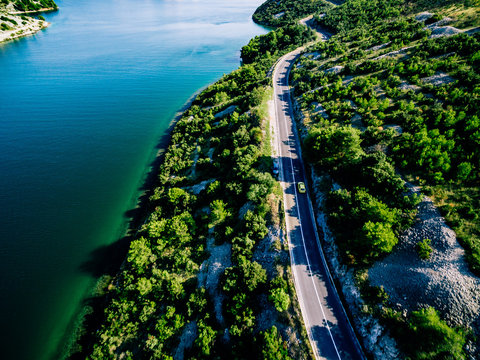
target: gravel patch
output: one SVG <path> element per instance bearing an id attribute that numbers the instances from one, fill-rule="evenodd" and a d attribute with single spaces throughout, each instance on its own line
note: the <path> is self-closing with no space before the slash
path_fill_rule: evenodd
<path id="1" fill-rule="evenodd" d="M 378 98 L 383 99 L 381 100 L 386 99 L 386 93 L 384 89 L 381 86 L 377 85 L 374 89 Z M 390 99 L 389 102 L 390 104 Z"/>
<path id="2" fill-rule="evenodd" d="M 306 92 L 305 94 L 313 93 L 317 91 L 321 90 L 325 87 L 324 86 L 321 86 L 317 87 L 313 89 Z M 302 96 L 300 96 L 295 99 L 302 99 Z"/>
<path id="3" fill-rule="evenodd" d="M 447 73 L 438 73 L 434 75 L 429 77 L 423 78 L 420 80 L 422 81 L 429 84 L 436 86 L 438 86 L 450 83 L 457 81 Z"/>
<path id="4" fill-rule="evenodd" d="M 251 201 L 247 201 L 239 210 L 238 215 L 238 219 L 241 220 L 242 220 L 247 212 L 247 211 L 252 210 L 253 210 L 255 206 L 253 202 Z"/>
<path id="5" fill-rule="evenodd" d="M 222 118 L 231 114 L 236 110 L 237 106 L 238 105 L 232 105 L 222 111 L 217 113 L 214 117 L 217 119 L 218 119 Z"/>
<path id="6" fill-rule="evenodd" d="M 202 191 L 211 183 L 215 181 L 217 179 L 210 179 L 201 182 L 195 185 L 188 187 L 185 188 L 185 191 L 186 190 L 194 195 L 197 195 Z"/>
<path id="7" fill-rule="evenodd" d="M 210 253 L 210 257 L 201 264 L 199 272 L 197 276 L 198 280 L 198 287 L 205 287 L 209 293 L 211 298 L 214 303 L 215 315 L 218 322 L 223 326 L 224 324 L 224 320 L 222 312 L 222 306 L 225 296 L 219 289 L 219 281 L 221 274 L 223 274 L 226 268 L 232 266 L 231 257 L 231 244 L 226 243 L 218 246 L 215 246 L 213 237 L 207 240 L 207 249 Z"/>
<path id="8" fill-rule="evenodd" d="M 350 99 L 346 99 L 345 101 L 344 99 L 344 103 L 347 103 L 350 107 L 350 108 L 355 110 L 358 109 L 357 105 L 351 100 Z"/>
<path id="9" fill-rule="evenodd" d="M 380 45 L 374 46 L 366 50 L 367 52 L 376 51 L 377 51 L 384 48 L 389 46 L 391 43 L 391 41 Z"/>
<path id="10" fill-rule="evenodd" d="M 262 310 L 257 316 L 256 319 L 255 333 L 266 330 L 272 327 L 272 325 L 276 325 L 278 330 L 279 327 L 276 321 L 278 317 L 278 313 L 271 301 L 268 300 L 268 296 L 265 294 L 261 294 L 257 300 Z"/>
<path id="11" fill-rule="evenodd" d="M 385 54 L 379 56 L 371 60 L 379 60 L 388 57 L 394 57 L 398 55 L 404 54 L 407 50 L 413 47 L 414 46 L 408 46 L 401 49 L 395 51 L 389 52 Z"/>
<path id="12" fill-rule="evenodd" d="M 399 244 L 393 253 L 375 264 L 369 271 L 369 278 L 373 286 L 383 286 L 389 295 L 391 302 L 399 307 L 410 311 L 429 306 L 435 307 L 450 324 L 474 328 L 474 323 L 480 320 L 480 279 L 471 273 L 465 260 L 464 250 L 457 241 L 455 233 L 449 228 L 429 198 L 425 197 L 418 207 L 417 222 L 399 238 Z M 425 239 L 430 239 L 433 251 L 429 260 L 421 260 L 416 251 L 416 244 Z"/>
<path id="13" fill-rule="evenodd" d="M 417 91 L 421 89 L 419 86 L 410 84 L 408 82 L 404 81 L 397 87 L 400 90 L 409 91 L 407 90 Z"/>
<path id="14" fill-rule="evenodd" d="M 355 77 L 351 75 L 347 75 L 349 76 L 344 76 L 342 83 L 345 86 L 352 82 L 353 81 Z"/>
<path id="15" fill-rule="evenodd" d="M 288 256 L 287 252 L 276 248 L 274 243 L 282 236 L 279 228 L 275 226 L 270 226 L 267 236 L 256 244 L 252 259 L 254 261 L 258 262 L 266 271 L 268 281 L 271 281 L 277 274 L 276 264 L 279 262 L 284 263 L 288 262 Z M 262 305 L 260 307 L 262 310 L 256 319 L 256 331 L 264 331 L 274 325 L 276 325 L 279 330 L 284 330 L 285 326 L 278 323 L 278 313 L 272 302 L 268 300 L 268 294 L 262 294 L 257 301 Z"/>
<path id="16" fill-rule="evenodd" d="M 393 129 L 397 135 L 401 135 L 403 132 L 403 130 L 401 126 L 393 124 L 388 124 L 383 126 L 383 127 L 386 131 L 386 129 Z"/>
<path id="17" fill-rule="evenodd" d="M 475 27 L 475 28 L 464 31 L 466 34 L 471 35 L 475 34 L 476 33 L 480 32 L 480 27 Z"/>
<path id="18" fill-rule="evenodd" d="M 442 26 L 446 25 L 451 22 L 452 22 L 452 19 L 448 17 L 446 17 L 442 19 L 425 27 L 427 29 L 431 29 Z"/>
<path id="19" fill-rule="evenodd" d="M 460 33 L 464 31 L 451 26 L 444 26 L 440 27 L 436 26 L 438 27 L 431 27 L 432 33 L 429 37 L 430 38 L 435 38 L 447 36 L 452 36 Z"/>
<path id="20" fill-rule="evenodd" d="M 362 116 L 360 114 L 356 113 L 355 113 L 351 119 L 350 118 L 351 126 L 358 129 L 362 131 L 364 131 L 366 128 L 362 120 Z"/>
<path id="21" fill-rule="evenodd" d="M 302 57 L 308 58 L 312 60 L 316 60 L 320 58 L 321 57 L 321 53 L 316 51 L 315 52 L 311 52 L 303 54 Z"/>
<path id="22" fill-rule="evenodd" d="M 415 20 L 419 21 L 420 22 L 424 22 L 434 16 L 434 14 L 429 12 L 424 12 L 420 13 L 415 16 Z"/>
<path id="23" fill-rule="evenodd" d="M 175 351 L 174 356 L 174 360 L 184 360 L 184 352 L 186 348 L 191 348 L 194 342 L 197 337 L 197 326 L 196 321 L 192 321 L 187 324 L 184 328 L 179 340 L 179 343 Z"/>
<path id="24" fill-rule="evenodd" d="M 279 229 L 272 226 L 269 229 L 267 236 L 263 239 L 255 246 L 255 250 L 253 254 L 252 260 L 258 262 L 266 270 L 267 274 L 267 278 L 270 280 L 276 276 L 276 264 L 278 260 L 284 261 L 288 258 L 286 252 L 279 250 L 274 247 L 275 242 L 279 235 Z"/>
<path id="25" fill-rule="evenodd" d="M 447 58 L 456 54 L 456 52 L 449 52 L 449 53 L 436 56 L 435 56 L 430 59 L 442 59 Z"/>
<path id="26" fill-rule="evenodd" d="M 207 156 L 211 161 L 212 163 L 213 157 L 213 153 L 214 155 L 215 148 L 211 147 L 213 148 L 210 148 L 207 154 Z"/>
<path id="27" fill-rule="evenodd" d="M 329 117 L 329 116 L 325 109 L 322 105 L 317 102 L 312 102 L 312 104 L 310 104 L 314 106 L 313 114 L 318 114 L 322 117 L 326 119 L 330 118 Z"/>
<path id="28" fill-rule="evenodd" d="M 329 73 L 338 74 L 342 72 L 344 68 L 344 66 L 337 65 L 337 66 L 332 67 L 323 71 L 326 73 Z"/>

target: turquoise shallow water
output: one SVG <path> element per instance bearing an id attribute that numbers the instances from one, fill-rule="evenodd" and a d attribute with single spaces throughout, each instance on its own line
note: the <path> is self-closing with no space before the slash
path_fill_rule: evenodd
<path id="1" fill-rule="evenodd" d="M 195 91 L 237 67 L 239 63 L 239 50 L 252 36 L 266 32 L 251 22 L 251 14 L 263 0 L 145 0 L 57 1 L 61 11 L 44 15 L 52 26 L 32 37 L 0 45 L 0 359 L 49 359 L 53 357 L 69 326 L 95 279 L 85 268 L 95 250 L 119 240 L 127 226 L 126 212 L 133 207 L 156 147 L 174 114 Z"/>

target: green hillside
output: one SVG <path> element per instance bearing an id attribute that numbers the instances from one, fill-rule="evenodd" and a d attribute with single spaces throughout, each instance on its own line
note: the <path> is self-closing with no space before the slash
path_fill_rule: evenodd
<path id="1" fill-rule="evenodd" d="M 414 15 L 399 15 L 412 7 L 400 7 L 401 0 L 381 1 L 377 5 L 370 1 L 352 1 L 329 12 L 317 22 L 339 32 L 329 42 L 319 44 L 311 50 L 321 52 L 321 58 L 315 60 L 304 58 L 292 75 L 296 96 L 301 96 L 301 106 L 309 111 L 310 132 L 305 144 L 305 151 L 313 163 L 328 171 L 334 171 L 336 180 L 351 179 L 352 163 L 364 169 L 364 162 L 376 154 L 375 148 L 384 148 L 380 158 L 373 169 L 392 176 L 383 180 L 391 183 L 395 176 L 393 168 L 399 169 L 405 179 L 434 187 L 443 198 L 456 189 L 463 191 L 476 188 L 480 181 L 479 94 L 480 74 L 479 70 L 480 46 L 478 33 L 468 34 L 452 26 L 466 23 L 461 19 L 447 20 L 441 13 L 455 14 L 455 11 L 441 9 L 424 22 L 415 20 Z M 464 221 L 454 221 L 452 225 L 460 236 L 469 254 L 469 260 L 473 270 L 480 274 L 480 251 L 478 209 L 474 204 L 478 201 L 473 190 L 470 196 L 459 197 L 446 213 L 448 218 L 454 217 L 453 213 L 464 212 Z M 361 150 L 325 165 L 320 153 L 312 151 L 326 135 L 315 135 L 324 127 L 334 132 L 343 127 L 360 136 Z M 370 192 L 389 191 L 389 196 L 401 190 L 365 179 L 347 185 L 351 187 L 373 186 Z M 322 104 L 328 119 L 318 112 L 312 104 Z M 445 22 L 448 26 L 425 28 L 435 21 Z M 388 21 L 376 21 L 370 24 L 367 19 L 392 19 Z M 364 17 L 355 15 L 360 7 L 364 10 Z M 388 172 L 378 166 L 391 166 Z M 335 151 L 348 153 L 347 148 Z M 451 32 L 454 36 L 440 36 Z M 391 205 L 400 204 L 399 198 Z"/>

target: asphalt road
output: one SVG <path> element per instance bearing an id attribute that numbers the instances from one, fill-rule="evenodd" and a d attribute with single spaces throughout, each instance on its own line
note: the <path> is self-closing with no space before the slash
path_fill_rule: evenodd
<path id="1" fill-rule="evenodd" d="M 316 359 L 365 359 L 361 349 L 346 315 L 333 283 L 321 248 L 315 223 L 313 219 L 313 211 L 308 193 L 302 194 L 298 193 L 297 182 L 307 183 L 301 158 L 300 145 L 293 120 L 293 114 L 289 91 L 288 78 L 290 67 L 303 49 L 299 49 L 284 56 L 278 63 L 273 74 L 275 116 L 276 120 L 275 129 L 277 141 L 275 147 L 279 162 L 280 178 L 284 192 L 284 200 L 287 234 L 289 245 L 292 268 L 296 290 L 302 314 Z"/>

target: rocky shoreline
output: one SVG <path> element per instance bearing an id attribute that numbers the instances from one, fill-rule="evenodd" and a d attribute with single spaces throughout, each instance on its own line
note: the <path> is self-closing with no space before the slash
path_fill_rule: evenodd
<path id="1" fill-rule="evenodd" d="M 50 23 L 44 20 L 25 15 L 54 11 L 58 9 L 54 8 L 44 8 L 33 11 L 14 11 L 13 7 L 8 6 L 5 8 L 0 10 L 0 43 L 1 43 L 32 35 L 48 27 Z"/>

